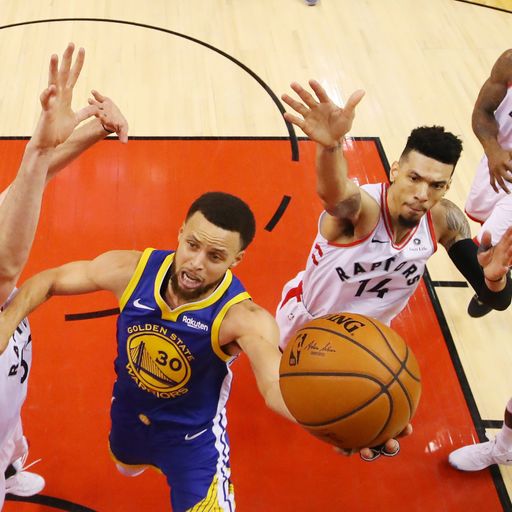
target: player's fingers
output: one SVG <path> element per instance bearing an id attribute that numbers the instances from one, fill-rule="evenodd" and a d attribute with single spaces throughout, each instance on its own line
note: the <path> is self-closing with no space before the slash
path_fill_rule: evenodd
<path id="1" fill-rule="evenodd" d="M 301 86 L 296 82 L 291 83 L 291 87 L 299 96 L 302 100 L 308 107 L 312 108 L 318 105 L 318 103 L 311 93 L 310 93 Z"/>
<path id="2" fill-rule="evenodd" d="M 413 430 L 413 428 L 412 424 L 409 423 L 405 428 L 397 437 L 405 437 L 412 434 Z"/>
<path id="3" fill-rule="evenodd" d="M 71 70 L 69 76 L 67 83 L 68 87 L 73 88 L 75 85 L 78 78 L 83 67 L 85 56 L 85 52 L 84 48 L 80 48 L 76 57 L 75 61 Z"/>
<path id="4" fill-rule="evenodd" d="M 304 125 L 304 120 L 294 115 L 287 112 L 286 111 L 283 115 L 284 119 L 289 122 L 297 126 L 302 129 Z"/>
<path id="5" fill-rule="evenodd" d="M 309 110 L 305 105 L 286 94 L 283 94 L 281 98 L 288 105 L 298 113 L 304 116 L 308 113 Z"/>
<path id="6" fill-rule="evenodd" d="M 508 195 L 510 192 L 502 176 L 499 176 L 496 178 L 501 189 L 504 190 Z"/>
<path id="7" fill-rule="evenodd" d="M 52 85 L 53 84 L 57 84 L 58 66 L 58 57 L 56 54 L 52 54 L 50 59 L 49 68 L 48 86 Z"/>
<path id="8" fill-rule="evenodd" d="M 91 93 L 98 102 L 103 102 L 108 99 L 108 98 L 96 90 L 92 90 Z"/>
<path id="9" fill-rule="evenodd" d="M 84 120 L 96 115 L 97 111 L 98 110 L 96 106 L 92 105 L 85 107 L 76 112 L 75 117 L 77 124 L 78 124 Z"/>
<path id="10" fill-rule="evenodd" d="M 353 111 L 365 95 L 365 91 L 363 90 L 358 90 L 353 93 L 352 94 L 347 101 L 345 106 L 345 110 L 348 110 Z"/>
<path id="11" fill-rule="evenodd" d="M 311 80 L 310 79 L 309 84 L 320 102 L 329 102 L 331 101 L 325 90 L 321 84 L 317 81 L 315 80 Z"/>
<path id="12" fill-rule="evenodd" d="M 58 78 L 61 86 L 65 86 L 68 80 L 74 48 L 74 43 L 70 42 L 64 51 L 59 69 Z"/>
<path id="13" fill-rule="evenodd" d="M 128 141 L 128 133 L 129 127 L 128 123 L 124 123 L 120 126 L 119 126 L 117 131 L 120 142 L 124 143 L 125 145 Z"/>
<path id="14" fill-rule="evenodd" d="M 360 450 L 360 458 L 366 462 L 372 462 L 381 456 L 381 446 L 377 446 L 379 447 L 368 448 L 364 448 Z"/>
<path id="15" fill-rule="evenodd" d="M 40 96 L 40 100 L 43 110 L 47 110 L 49 106 L 50 98 L 56 94 L 56 86 L 53 84 L 46 89 L 42 92 Z"/>

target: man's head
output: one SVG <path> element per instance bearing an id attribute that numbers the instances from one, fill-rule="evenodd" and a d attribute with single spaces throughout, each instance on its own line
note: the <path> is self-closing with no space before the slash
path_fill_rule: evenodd
<path id="1" fill-rule="evenodd" d="M 423 126 L 413 130 L 408 138 L 406 145 L 398 162 L 394 162 L 391 168 L 391 177 L 393 184 L 390 190 L 389 201 L 390 210 L 402 226 L 411 228 L 417 225 L 423 215 L 440 201 L 449 188 L 453 172 L 462 150 L 462 141 L 457 137 L 440 126 L 427 127 Z"/>
<path id="2" fill-rule="evenodd" d="M 220 192 L 209 192 L 196 199 L 190 207 L 179 233 L 177 248 L 171 276 L 171 283 L 174 293 L 186 300 L 196 300 L 216 287 L 228 269 L 237 265 L 241 260 L 247 247 L 255 236 L 255 221 L 254 216 L 248 205 L 236 196 Z"/>

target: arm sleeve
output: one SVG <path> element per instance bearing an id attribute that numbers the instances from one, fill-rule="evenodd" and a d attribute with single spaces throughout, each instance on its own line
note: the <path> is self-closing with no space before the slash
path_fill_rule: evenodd
<path id="1" fill-rule="evenodd" d="M 478 246 L 470 239 L 464 239 L 458 241 L 452 245 L 448 252 L 451 259 L 458 269 L 465 277 L 477 294 L 480 301 L 497 310 L 503 310 L 507 309 L 511 302 L 512 296 L 512 283 L 509 272 L 507 275 L 507 282 L 505 288 L 499 292 L 493 292 L 486 286 L 483 272 L 478 262 L 477 255 Z"/>

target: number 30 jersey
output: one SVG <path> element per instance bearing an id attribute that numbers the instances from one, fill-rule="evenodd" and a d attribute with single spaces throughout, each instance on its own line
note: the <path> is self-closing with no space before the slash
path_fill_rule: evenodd
<path id="1" fill-rule="evenodd" d="M 310 315 L 315 318 L 329 313 L 345 311 L 371 316 L 387 324 L 405 307 L 410 297 L 414 292 L 424 272 L 427 259 L 435 252 L 437 245 L 430 212 L 423 216 L 417 226 L 413 228 L 399 245 L 393 244 L 392 227 L 386 199 L 388 187 L 386 184 L 369 184 L 361 187 L 378 202 L 381 208 L 380 218 L 374 230 L 366 237 L 349 244 L 337 244 L 328 241 L 318 232 L 310 252 L 305 270 L 301 278 L 301 299 L 305 308 Z M 287 299 L 284 291 L 282 303 Z"/>
<path id="2" fill-rule="evenodd" d="M 229 394 L 232 375 L 229 367 L 234 358 L 223 351 L 219 343 L 219 332 L 222 321 L 231 306 L 250 298 L 238 279 L 228 270 L 220 284 L 206 298 L 171 309 L 162 297 L 175 253 L 168 251 L 145 249 L 134 273 L 120 300 L 121 313 L 117 323 L 118 353 L 115 363 L 117 378 L 114 389 L 115 400 L 124 408 L 154 422 L 165 422 L 177 432 L 189 432 L 212 421 L 224 407 Z"/>

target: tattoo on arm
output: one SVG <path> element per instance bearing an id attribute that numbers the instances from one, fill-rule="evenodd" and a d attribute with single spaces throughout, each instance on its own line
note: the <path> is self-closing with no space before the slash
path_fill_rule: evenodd
<path id="1" fill-rule="evenodd" d="M 330 214 L 339 219 L 352 219 L 359 213 L 361 206 L 361 194 L 359 193 L 350 196 L 347 198 L 337 203 L 337 205 L 333 208 L 326 211 Z"/>
<path id="2" fill-rule="evenodd" d="M 463 212 L 452 202 L 446 199 L 442 199 L 441 203 L 445 211 L 447 230 L 447 236 L 442 242 L 446 249 L 449 250 L 450 248 L 456 241 L 464 239 L 471 238 L 471 233 L 469 223 Z"/>

